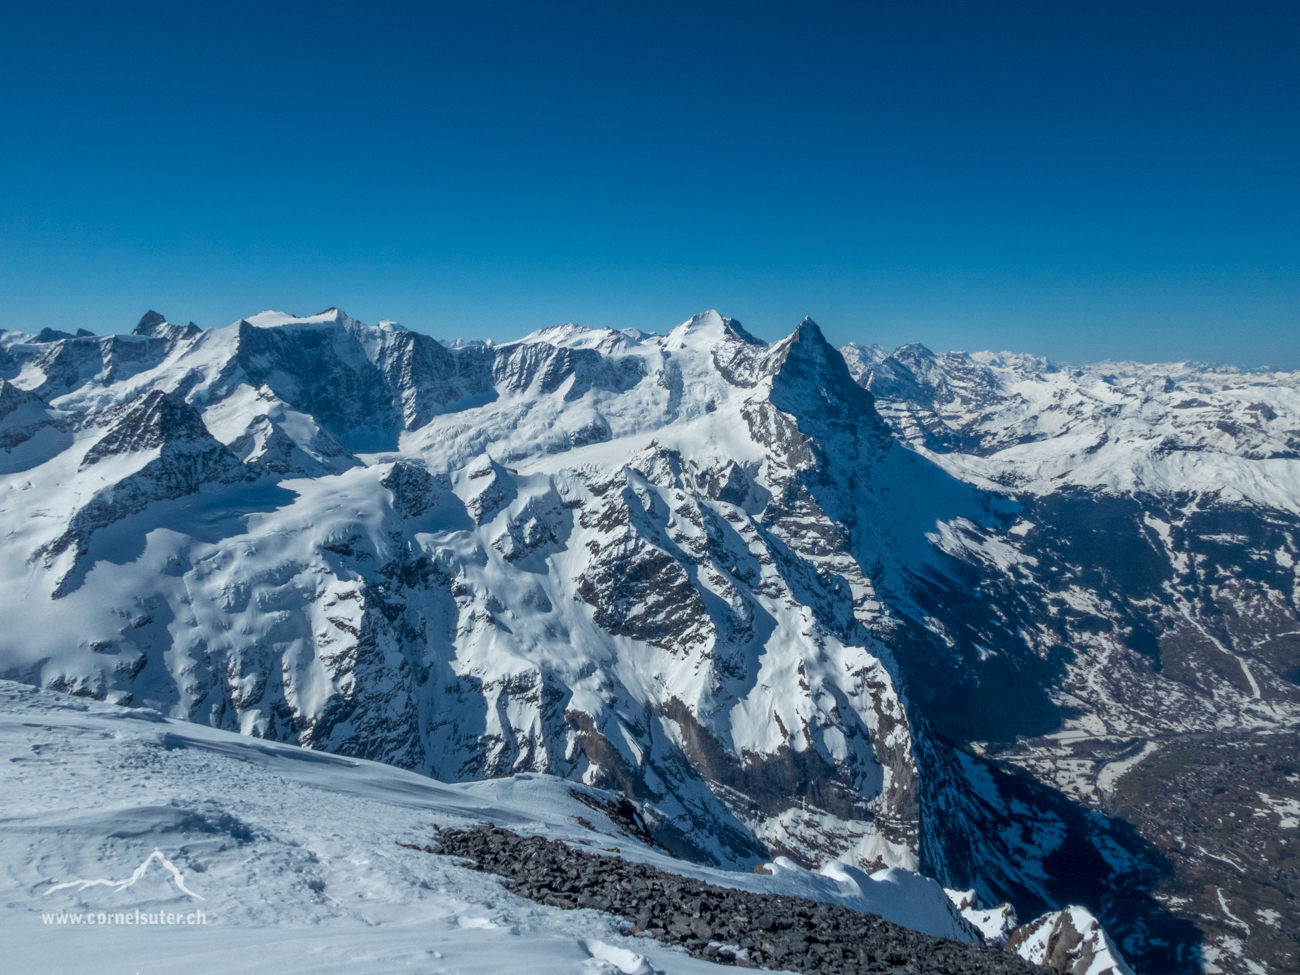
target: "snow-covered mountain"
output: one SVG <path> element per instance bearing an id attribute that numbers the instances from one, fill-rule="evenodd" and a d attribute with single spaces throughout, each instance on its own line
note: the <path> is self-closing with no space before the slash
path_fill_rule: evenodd
<path id="1" fill-rule="evenodd" d="M 200 724 L 396 765 L 453 783 L 537 771 L 622 791 L 640 804 L 660 843 L 699 862 L 740 869 L 781 854 L 803 864 L 918 868 L 990 908 L 1009 900 L 1024 918 L 1077 903 L 1097 916 L 1138 971 L 1242 970 L 1274 948 L 1231 926 L 1238 880 L 1205 873 L 1256 836 L 1192 835 L 1152 808 L 1151 769 L 1172 755 L 1194 755 L 1154 780 L 1170 782 L 1208 754 L 1248 753 L 1270 803 L 1287 802 L 1299 707 L 1295 560 L 1300 504 L 1296 378 L 1142 366 L 1063 371 L 1031 359 L 831 347 L 811 320 L 770 346 L 712 311 L 662 335 L 562 326 L 507 344 L 441 343 L 388 322 L 369 327 L 333 309 L 305 319 L 266 311 L 223 329 L 181 328 L 150 312 L 130 335 L 0 334 L 3 591 L 0 676 L 112 702 L 145 705 Z M 1249 821 L 1267 835 L 1275 806 L 1255 799 Z M 1260 906 L 1284 929 L 1293 908 Z M 1257 738 L 1267 733 L 1272 759 L 1255 761 Z"/>
<path id="2" fill-rule="evenodd" d="M 902 441 L 948 461 L 947 466 L 973 482 L 981 479 L 1041 496 L 1074 486 L 1131 494 L 1215 493 L 1220 501 L 1244 502 L 1295 513 L 1300 495 L 1300 373 L 1248 371 L 1183 362 L 1152 365 L 1107 361 L 1077 368 L 1055 365 L 1039 357 L 1007 353 L 935 354 L 915 343 L 887 353 L 882 347 L 851 344 L 840 349 L 854 377 L 876 396 L 879 410 Z"/>

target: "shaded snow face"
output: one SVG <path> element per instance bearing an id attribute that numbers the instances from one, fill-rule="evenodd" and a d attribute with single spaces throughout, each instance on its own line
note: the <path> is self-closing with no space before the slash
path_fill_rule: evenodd
<path id="1" fill-rule="evenodd" d="M 1157 508 L 1118 483 L 1111 492 L 1013 491 L 982 468 L 987 452 L 943 451 L 899 424 L 903 401 L 1004 403 L 1006 370 L 1031 370 L 1028 360 L 965 359 L 964 374 L 924 352 L 837 354 L 810 320 L 771 346 L 712 311 L 661 335 L 562 326 L 502 345 L 444 345 L 388 322 L 369 327 L 332 308 L 304 319 L 268 311 L 207 332 L 146 315 L 132 336 L 0 335 L 0 394 L 17 437 L 4 478 L 3 592 L 10 625 L 0 637 L 0 674 L 90 697 L 148 705 L 205 725 L 382 761 L 454 782 L 539 771 L 627 793 L 666 847 L 701 861 L 746 867 L 781 854 L 805 866 L 916 867 L 1032 916 L 1082 897 L 1111 923 L 1187 941 L 1145 891 L 1157 871 L 1140 840 L 1095 810 L 1150 735 L 1211 727 L 1261 728 L 1295 719 L 1287 642 L 1256 640 L 1251 655 L 1207 620 L 1210 599 L 1231 598 L 1236 618 L 1268 635 L 1294 614 L 1294 508 L 1232 509 L 1195 492 Z M 1207 553 L 1241 535 L 1259 550 L 1243 572 Z M 1000 771 L 979 754 L 1001 753 L 1032 775 L 1023 780 Z M 1213 594 L 1190 587 L 1212 564 L 1224 567 Z M 1169 462 L 1169 478 L 1195 471 Z"/>

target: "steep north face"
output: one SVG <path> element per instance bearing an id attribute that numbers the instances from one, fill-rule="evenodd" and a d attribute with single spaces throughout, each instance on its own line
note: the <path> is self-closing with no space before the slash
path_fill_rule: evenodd
<path id="1" fill-rule="evenodd" d="M 334 309 L 305 319 L 266 311 L 223 329 L 178 328 L 151 312 L 130 336 L 3 333 L 0 398 L 6 525 L 0 675 L 308 747 L 382 760 L 451 781 L 542 771 L 621 791 L 638 803 L 657 840 L 684 857 L 744 868 L 783 853 L 800 862 L 919 868 L 987 903 L 1010 900 L 1024 918 L 1073 903 L 1089 908 L 1143 973 L 1296 962 L 1286 804 L 1295 791 L 1297 511 L 1295 379 L 1142 368 L 1065 372 L 1036 361 L 937 357 L 921 349 L 835 351 L 811 320 L 771 346 L 711 311 L 663 335 L 562 326 L 507 344 L 442 344 L 389 322 L 369 327 Z M 1184 803 L 1184 820 L 1153 809 L 1152 764 L 1185 752 L 1190 759 L 1157 775 L 1199 797 L 1216 759 L 1250 761 L 1265 800 L 1241 794 L 1240 831 L 1228 837 L 1209 825 L 1226 792 Z M 1268 877 L 1247 845 L 1273 842 Z M 1269 913 L 1233 928 L 1244 906 Z M 1237 860 L 1237 877 L 1211 872 Z"/>
<path id="2" fill-rule="evenodd" d="M 916 344 L 893 351 L 849 345 L 842 355 L 901 441 L 958 478 L 1017 500 L 1016 522 L 995 538 L 950 522 L 937 541 L 963 566 L 964 585 L 920 583 L 915 589 L 926 617 L 893 648 L 909 698 L 948 739 L 1020 776 L 1021 788 L 1052 787 L 1065 820 L 1083 813 L 1132 827 L 1151 847 L 1160 879 L 1136 884 L 1197 928 L 1206 971 L 1300 971 L 1296 810 L 1300 811 L 1300 628 L 1297 624 L 1297 546 L 1300 530 L 1300 376 L 1176 364 L 1109 363 L 1067 369 L 1030 356 L 931 352 Z M 1080 846 L 1068 855 L 1084 862 L 1097 854 Z M 1080 888 L 1094 882 L 1085 868 L 1074 877 Z M 1132 896 L 1098 887 L 1094 897 Z"/>

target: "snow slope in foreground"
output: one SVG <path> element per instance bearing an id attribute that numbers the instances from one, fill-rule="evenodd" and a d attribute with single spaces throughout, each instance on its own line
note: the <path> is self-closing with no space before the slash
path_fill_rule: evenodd
<path id="1" fill-rule="evenodd" d="M 0 922 L 7 970 L 18 972 L 241 973 L 424 972 L 691 973 L 722 970 L 646 939 L 620 936 L 617 919 L 596 911 L 563 911 L 514 897 L 493 881 L 446 858 L 400 846 L 434 842 L 436 826 L 465 826 L 487 820 L 520 833 L 547 835 L 735 888 L 836 901 L 936 935 L 974 940 L 937 883 L 902 870 L 885 870 L 870 878 L 834 864 L 823 874 L 810 873 L 782 860 L 772 877 L 703 868 L 664 856 L 626 836 L 608 819 L 571 796 L 574 783 L 536 774 L 453 786 L 387 766 L 254 739 L 160 716 L 0 680 L 0 864 Z M 46 923 L 45 915 L 134 912 L 205 918 L 206 923 L 133 926 Z M 155 850 L 162 852 L 131 885 L 58 886 L 84 880 L 128 881 Z"/>

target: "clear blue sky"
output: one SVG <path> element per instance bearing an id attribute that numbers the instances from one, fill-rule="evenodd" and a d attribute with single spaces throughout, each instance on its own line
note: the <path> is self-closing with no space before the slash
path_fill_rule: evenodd
<path id="1" fill-rule="evenodd" d="M 710 306 L 771 339 L 811 314 L 834 340 L 1029 351 L 1065 360 L 1190 358 L 1300 369 L 1300 3 L 1163 2 L 889 3 L 317 3 L 3 3 L 0 15 L 0 327 L 125 331 L 150 306 L 177 320 L 219 326 L 266 307 L 307 315 L 333 304 L 368 322 L 388 317 L 441 337 L 510 337 L 563 321 L 661 331 Z"/>

